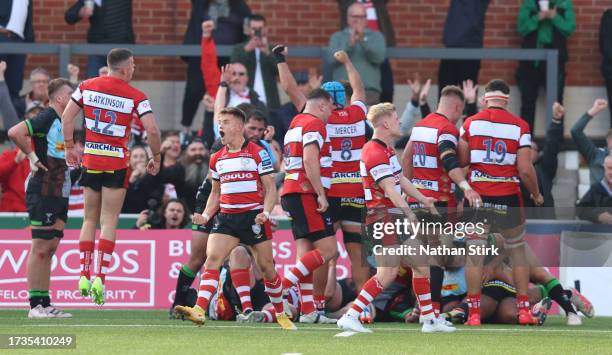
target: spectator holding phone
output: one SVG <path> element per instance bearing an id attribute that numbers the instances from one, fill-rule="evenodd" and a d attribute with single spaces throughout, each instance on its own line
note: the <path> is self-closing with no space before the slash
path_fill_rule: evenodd
<path id="1" fill-rule="evenodd" d="M 242 63 L 247 69 L 249 81 L 248 86 L 253 88 L 258 95 L 260 101 L 264 103 L 271 112 L 280 106 L 279 96 L 276 78 L 278 74 L 274 57 L 271 52 L 272 46 L 268 41 L 265 16 L 258 14 L 253 14 L 248 21 L 248 30 L 249 40 L 234 46 L 233 52 L 231 58 L 231 63 Z"/>

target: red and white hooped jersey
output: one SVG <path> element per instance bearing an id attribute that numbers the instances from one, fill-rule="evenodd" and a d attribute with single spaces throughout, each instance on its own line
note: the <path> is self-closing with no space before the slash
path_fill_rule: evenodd
<path id="1" fill-rule="evenodd" d="M 412 144 L 413 159 L 413 175 L 412 182 L 420 191 L 423 195 L 435 198 L 440 201 L 448 201 L 452 203 L 455 201 L 454 194 L 454 184 L 448 175 L 443 166 L 438 148 L 439 144 L 444 141 L 451 142 L 456 148 L 458 141 L 459 131 L 445 116 L 438 113 L 432 113 L 416 123 L 410 136 L 410 144 Z"/>
<path id="2" fill-rule="evenodd" d="M 363 189 L 359 164 L 363 147 L 366 142 L 366 121 L 367 108 L 364 102 L 356 101 L 353 104 L 342 109 L 334 110 L 330 116 L 326 127 L 331 145 L 332 168 L 331 185 L 328 195 L 332 197 L 363 197 Z"/>
<path id="3" fill-rule="evenodd" d="M 471 186 L 482 196 L 500 196 L 520 194 L 517 164 L 517 153 L 520 148 L 531 146 L 531 136 L 528 124 L 523 120 L 500 108 L 488 108 L 469 118 L 465 121 L 461 129 L 461 138 L 468 142 L 470 151 L 470 160 L 469 177 Z"/>
<path id="4" fill-rule="evenodd" d="M 270 157 L 266 150 L 247 140 L 239 152 L 229 152 L 227 145 L 211 156 L 210 163 L 211 178 L 220 182 L 220 212 L 231 214 L 240 213 L 252 210 L 263 209 L 264 197 L 264 189 L 260 177 L 275 172 Z"/>
<path id="5" fill-rule="evenodd" d="M 388 196 L 377 183 L 383 179 L 389 177 L 394 177 L 396 191 L 401 194 L 401 189 L 400 182 L 402 170 L 393 148 L 386 145 L 383 141 L 376 139 L 372 139 L 364 145 L 361 158 L 360 165 L 366 204 L 367 209 L 381 207 L 385 207 L 389 208 L 394 206 Z"/>
<path id="6" fill-rule="evenodd" d="M 332 165 L 330 140 L 327 134 L 325 125 L 322 120 L 313 115 L 301 113 L 295 116 L 292 121 L 284 139 L 284 148 L 285 176 L 282 195 L 293 193 L 314 193 L 314 190 L 306 175 L 303 163 L 303 148 L 310 144 L 316 144 L 319 149 L 319 153 L 321 182 L 325 189 L 329 189 L 331 184 Z"/>
<path id="7" fill-rule="evenodd" d="M 122 80 L 111 76 L 103 76 L 90 79 L 82 82 L 72 95 L 72 100 L 82 108 L 84 114 L 85 140 L 83 156 L 83 166 L 91 170 L 114 171 L 124 169 L 128 167 L 129 153 L 127 146 L 130 136 L 133 111 L 140 117 L 153 111 L 145 94 Z"/>

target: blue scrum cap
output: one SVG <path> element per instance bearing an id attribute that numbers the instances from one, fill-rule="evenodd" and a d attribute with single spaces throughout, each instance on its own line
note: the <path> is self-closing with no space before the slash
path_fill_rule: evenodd
<path id="1" fill-rule="evenodd" d="M 330 81 L 323 84 L 321 88 L 328 92 L 333 99 L 335 105 L 343 108 L 346 104 L 346 94 L 344 86 L 340 82 L 334 81 Z"/>

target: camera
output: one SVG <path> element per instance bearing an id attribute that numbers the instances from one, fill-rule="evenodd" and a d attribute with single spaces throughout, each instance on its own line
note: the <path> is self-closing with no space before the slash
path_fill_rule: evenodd
<path id="1" fill-rule="evenodd" d="M 260 38 L 262 37 L 262 28 L 258 28 L 254 29 L 254 36 Z"/>

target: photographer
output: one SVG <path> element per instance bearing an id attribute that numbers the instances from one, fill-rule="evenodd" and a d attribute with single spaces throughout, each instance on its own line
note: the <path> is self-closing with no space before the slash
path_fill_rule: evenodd
<path id="1" fill-rule="evenodd" d="M 178 199 L 171 199 L 164 203 L 159 210 L 155 210 L 156 201 L 152 199 L 149 202 L 149 210 L 143 210 L 139 215 L 136 222 L 135 228 L 142 230 L 153 229 L 181 229 L 186 227 L 189 222 L 189 212 L 184 202 Z"/>

